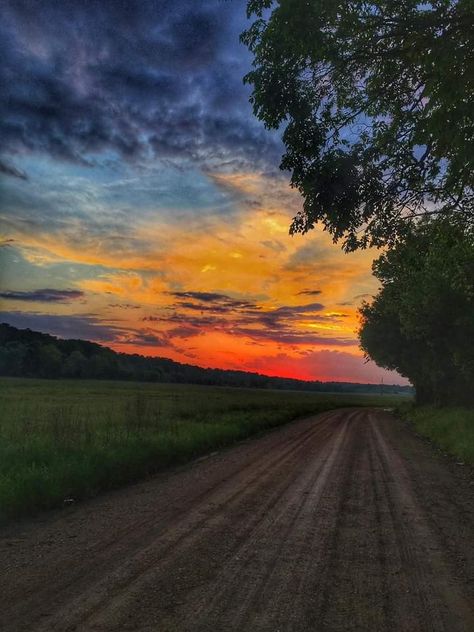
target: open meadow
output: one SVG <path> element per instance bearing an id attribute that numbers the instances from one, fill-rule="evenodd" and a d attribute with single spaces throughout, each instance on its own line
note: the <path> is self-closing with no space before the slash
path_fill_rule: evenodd
<path id="1" fill-rule="evenodd" d="M 2 520 L 61 505 L 68 497 L 76 500 L 151 474 L 167 466 L 177 464 L 292 420 L 334 408 L 353 406 L 392 406 L 407 398 L 389 396 L 343 395 L 303 392 L 247 389 L 171 384 L 65 380 L 58 381 L 5 378 L 0 381 L 0 511 Z"/>

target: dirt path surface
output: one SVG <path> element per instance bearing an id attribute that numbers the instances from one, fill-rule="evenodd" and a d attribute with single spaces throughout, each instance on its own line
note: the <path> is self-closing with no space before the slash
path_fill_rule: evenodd
<path id="1" fill-rule="evenodd" d="M 472 632 L 474 628 L 474 489 L 464 468 L 450 464 L 387 413 L 367 409 L 332 411 L 288 426 L 191 465 L 69 509 L 0 531 L 2 567 L 0 582 L 0 630 L 7 631 L 230 631 L 321 631 Z"/>

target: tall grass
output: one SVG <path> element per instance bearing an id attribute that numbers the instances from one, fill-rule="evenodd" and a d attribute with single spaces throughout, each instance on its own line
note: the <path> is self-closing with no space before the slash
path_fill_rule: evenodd
<path id="1" fill-rule="evenodd" d="M 438 445 L 443 450 L 457 457 L 464 462 L 474 465 L 474 409 L 458 408 L 438 408 L 425 406 L 423 407 L 404 407 L 402 411 L 405 417 L 411 421 L 419 434 L 428 438 Z"/>
<path id="2" fill-rule="evenodd" d="M 62 381 L 2 379 L 0 385 L 0 520 L 33 513 L 38 510 L 60 505 L 68 498 L 79 499 L 142 477 L 170 465 L 180 463 L 253 434 L 302 416 L 342 406 L 373 405 L 390 405 L 399 400 L 388 397 L 334 395 L 280 391 L 266 391 L 186 385 L 160 385 L 95 381 Z"/>

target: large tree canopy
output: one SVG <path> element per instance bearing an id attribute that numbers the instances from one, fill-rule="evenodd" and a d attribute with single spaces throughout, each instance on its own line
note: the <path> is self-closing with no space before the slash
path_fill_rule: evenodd
<path id="1" fill-rule="evenodd" d="M 303 194 L 303 209 L 295 216 L 291 232 L 306 232 L 320 220 L 336 240 L 343 239 L 347 250 L 363 246 L 395 243 L 413 218 L 432 213 L 461 215 L 474 222 L 473 174 L 474 50 L 474 5 L 472 0 L 436 0 L 424 3 L 414 0 L 347 1 L 341 0 L 249 0 L 247 15 L 256 17 L 251 27 L 241 35 L 254 56 L 254 68 L 245 78 L 253 87 L 252 101 L 255 113 L 270 129 L 285 126 L 283 137 L 286 150 L 280 167 L 291 172 L 291 184 Z"/>
<path id="2" fill-rule="evenodd" d="M 360 336 L 362 349 L 381 366 L 396 370 L 408 378 L 416 388 L 420 402 L 474 404 L 474 245 L 474 234 L 466 224 L 438 219 L 434 221 L 423 221 L 412 227 L 402 242 L 374 262 L 374 274 L 381 282 L 382 288 L 371 304 L 365 304 L 361 309 L 361 323 Z"/>

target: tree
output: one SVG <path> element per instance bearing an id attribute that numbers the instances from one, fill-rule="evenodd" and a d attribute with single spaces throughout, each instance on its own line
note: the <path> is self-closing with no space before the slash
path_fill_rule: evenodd
<path id="1" fill-rule="evenodd" d="M 91 377 L 100 379 L 109 378 L 109 379 L 115 377 L 117 372 L 117 363 L 113 353 L 106 349 L 102 349 L 99 353 L 95 353 L 89 358 L 88 365 L 88 373 Z"/>
<path id="2" fill-rule="evenodd" d="M 53 344 L 44 344 L 39 346 L 37 356 L 38 364 L 40 371 L 42 377 L 53 378 L 57 378 L 60 374 L 63 357 L 59 349 Z"/>
<path id="3" fill-rule="evenodd" d="M 460 215 L 474 223 L 473 169 L 474 111 L 474 13 L 472 0 L 435 0 L 425 3 L 414 0 L 376 0 L 371 2 L 336 0 L 249 0 L 247 13 L 257 19 L 240 37 L 254 55 L 254 68 L 244 79 L 254 87 L 251 99 L 256 116 L 269 128 L 285 127 L 283 138 L 286 149 L 280 167 L 291 172 L 291 185 L 302 193 L 303 207 L 293 220 L 290 232 L 306 232 L 321 221 L 336 241 L 342 239 L 346 250 L 373 245 L 395 244 L 405 233 L 407 224 L 426 214 Z"/>
<path id="4" fill-rule="evenodd" d="M 441 219 L 423 221 L 412 227 L 402 242 L 375 261 L 373 267 L 375 275 L 381 282 L 382 288 L 371 304 L 364 304 L 361 309 L 360 339 L 362 350 L 381 366 L 396 370 L 408 378 L 416 388 L 418 401 L 442 404 L 474 404 L 472 385 L 474 381 L 474 231 L 464 223 L 454 223 Z"/>
<path id="5" fill-rule="evenodd" d="M 83 354 L 80 350 L 76 349 L 70 353 L 64 362 L 61 373 L 63 377 L 78 378 L 83 377 L 87 372 L 87 360 Z"/>
<path id="6" fill-rule="evenodd" d="M 17 341 L 10 341 L 5 344 L 0 344 L 0 375 L 5 375 L 22 376 L 24 373 L 24 361 L 27 355 L 28 347 L 24 343 Z"/>

